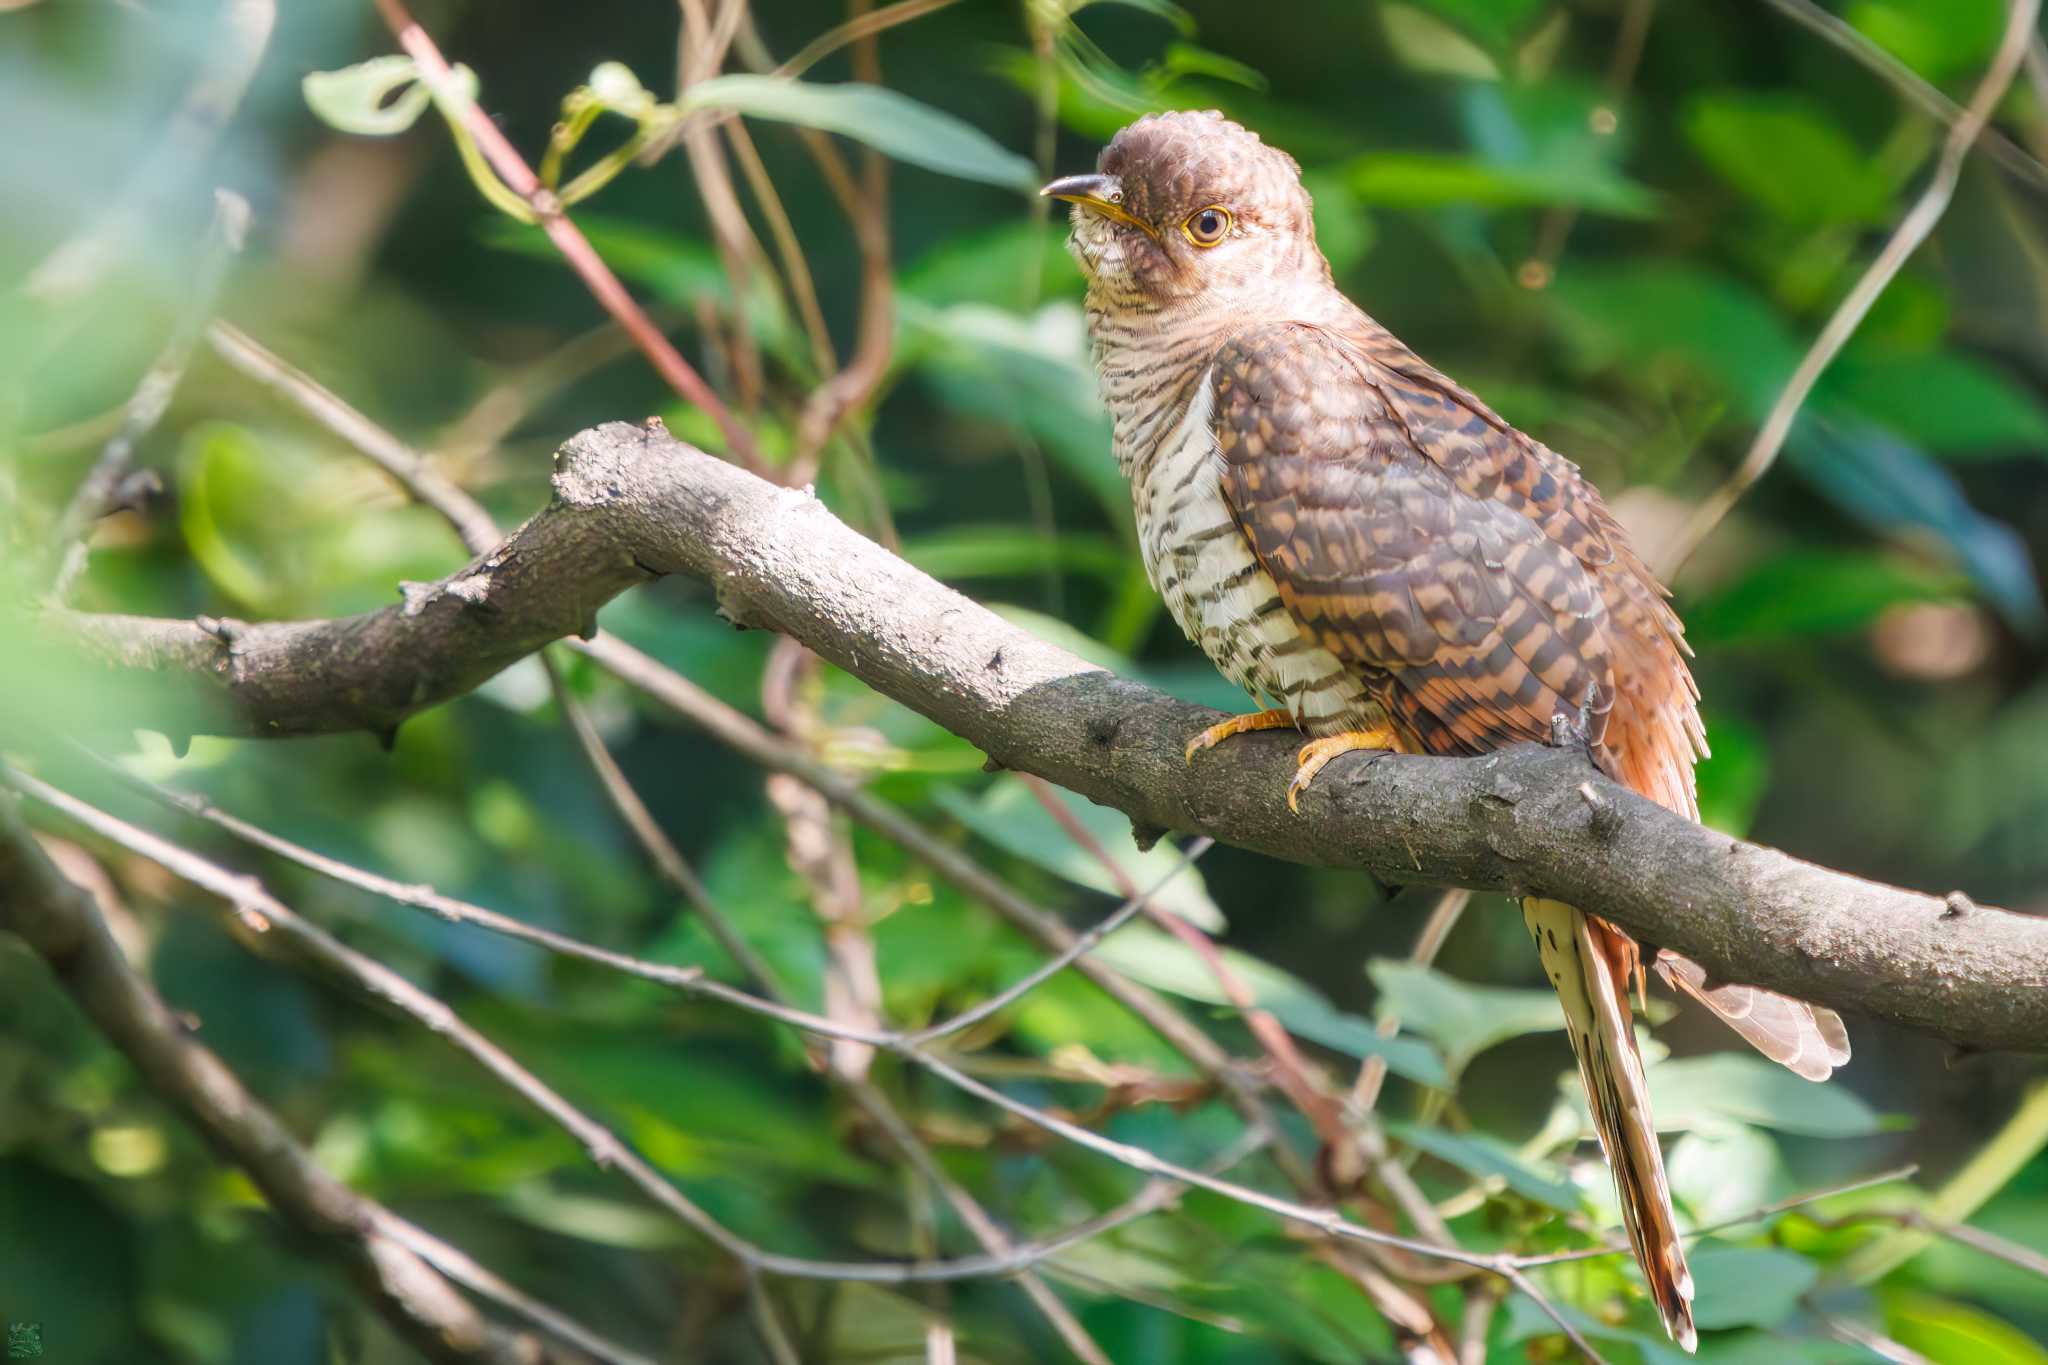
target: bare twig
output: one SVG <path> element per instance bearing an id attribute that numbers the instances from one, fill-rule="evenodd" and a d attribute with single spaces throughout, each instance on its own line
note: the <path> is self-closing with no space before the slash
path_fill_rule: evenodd
<path id="1" fill-rule="evenodd" d="M 1442 892 L 1418 936 L 1409 958 L 1412 964 L 1426 966 L 1432 963 L 1469 903 L 1471 891 L 1461 888 L 1453 888 Z M 1359 1116 L 1370 1115 L 1375 1109 L 1387 1072 L 1384 1056 L 1374 1055 L 1366 1058 L 1362 1064 L 1351 1094 L 1352 1111 Z M 1400 1018 L 1395 1011 L 1385 1010 L 1376 1027 L 1377 1036 L 1387 1041 L 1399 1032 Z"/>
<path id="2" fill-rule="evenodd" d="M 897 3 L 859 13 L 810 42 L 794 56 L 776 68 L 775 74 L 794 78 L 848 43 L 872 38 L 887 29 L 916 19 L 952 4 L 956 0 L 897 0 Z"/>
<path id="3" fill-rule="evenodd" d="M 728 956 L 767 994 L 779 998 L 787 994 L 770 964 L 748 944 L 647 808 L 598 733 L 587 712 L 570 691 L 555 660 L 545 651 L 542 656 L 554 697 L 565 722 L 605 794 L 662 882 L 681 895 Z"/>
<path id="4" fill-rule="evenodd" d="M 733 302 L 728 320 L 733 376 L 745 408 L 757 407 L 763 384 L 759 348 L 751 330 L 747 310 L 752 278 L 763 259 L 762 250 L 741 208 L 719 142 L 717 129 L 707 120 L 685 118 L 679 131 L 694 186 L 704 205 Z M 677 89 L 679 101 L 694 84 L 717 75 L 747 0 L 724 0 L 715 22 L 707 12 L 707 0 L 678 0 L 683 22 L 678 44 Z"/>
<path id="5" fill-rule="evenodd" d="M 1875 258 L 1835 310 L 1777 398 L 1737 471 L 1699 507 L 1666 555 L 1660 571 L 1668 582 L 1740 499 L 1771 468 L 1814 386 L 1904 264 L 1934 231 L 1950 203 L 1965 160 L 2020 68 L 2039 12 L 2040 0 L 2010 0 L 2005 33 L 1982 80 L 1943 143 L 1932 179 Z"/>
<path id="6" fill-rule="evenodd" d="M 857 189 L 843 184 L 836 157 L 824 155 L 824 140 L 813 138 L 811 146 L 846 211 L 861 254 L 861 289 L 855 347 L 847 365 L 812 392 L 798 418 L 791 464 L 791 483 L 808 483 L 822 449 L 845 418 L 870 397 L 886 373 L 894 344 L 894 314 L 888 194 L 888 160 L 872 148 L 862 154 L 861 178 Z M 864 83 L 880 85 L 881 73 L 874 29 L 862 30 L 854 38 L 854 76 Z M 874 17 L 865 0 L 853 0 L 851 26 Z"/>
<path id="7" fill-rule="evenodd" d="M 1621 15 L 1605 81 L 1606 102 L 1592 110 L 1593 130 L 1599 136 L 1613 136 L 1619 129 L 1623 101 L 1633 83 L 1649 31 L 1656 0 L 1623 0 Z M 1539 222 L 1534 250 L 1517 271 L 1517 279 L 1525 288 L 1542 289 L 1549 285 L 1580 213 L 1577 205 L 1563 204 L 1549 208 Z"/>
<path id="8" fill-rule="evenodd" d="M 483 506 L 453 482 L 436 471 L 424 457 L 328 389 L 231 324 L 220 320 L 208 329 L 208 340 L 217 355 L 237 371 L 276 393 L 390 475 L 409 496 L 440 514 L 456 531 L 466 548 L 473 554 L 484 554 L 499 540 L 500 530 Z"/>
<path id="9" fill-rule="evenodd" d="M 1811 0 L 1764 0 L 1771 8 L 1825 40 L 1874 73 L 1927 114 L 1951 129 L 1965 117 L 1965 110 L 1917 72 L 1846 21 Z M 2003 169 L 2037 186 L 2048 187 L 2048 167 L 1996 129 L 1986 129 L 1981 136 L 1986 150 Z"/>
<path id="10" fill-rule="evenodd" d="M 402 47 L 413 57 L 428 87 L 460 109 L 465 126 L 505 186 L 531 207 L 539 224 L 604 309 L 628 332 L 656 370 L 683 398 L 707 414 L 718 427 L 731 453 L 749 468 L 760 468 L 760 457 L 752 436 L 647 316 L 496 125 L 477 105 L 463 98 L 453 85 L 451 69 L 434 42 L 399 0 L 376 0 L 377 6 Z"/>
<path id="11" fill-rule="evenodd" d="M 146 1084 L 187 1119 L 222 1156 L 246 1172 L 278 1215 L 312 1236 L 323 1255 L 345 1270 L 373 1309 L 428 1360 L 501 1364 L 566 1358 L 535 1340 L 491 1326 L 431 1267 L 433 1240 L 325 1173 L 270 1110 L 250 1095 L 214 1053 L 199 1043 L 122 955 L 90 895 L 60 876 L 31 838 L 11 800 L 0 800 L 0 925 L 25 940 L 50 967 L 55 979 L 135 1067 Z M 625 1365 L 645 1362 L 558 1314 L 534 1319 L 582 1352 Z"/>
<path id="12" fill-rule="evenodd" d="M 216 188 L 211 238 L 168 340 L 124 408 L 119 425 L 62 512 L 51 538 L 52 553 L 60 557 L 51 592 L 55 600 L 65 600 L 87 561 L 86 540 L 92 523 L 106 512 L 130 466 L 137 445 L 161 420 L 182 380 L 197 340 L 212 314 L 230 263 L 243 247 L 250 218 L 249 204 L 240 194 Z"/>

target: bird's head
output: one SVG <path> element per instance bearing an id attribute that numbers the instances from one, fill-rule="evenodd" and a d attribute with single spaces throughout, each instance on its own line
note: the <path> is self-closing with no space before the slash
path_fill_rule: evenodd
<path id="1" fill-rule="evenodd" d="M 1073 203 L 1069 247 L 1089 279 L 1091 291 L 1111 303 L 1159 309 L 1186 302 L 1226 306 L 1287 282 L 1328 283 L 1329 270 L 1315 243 L 1309 198 L 1294 160 L 1215 111 L 1153 114 L 1123 128 L 1100 154 L 1097 173 L 1054 179 L 1040 193 Z"/>

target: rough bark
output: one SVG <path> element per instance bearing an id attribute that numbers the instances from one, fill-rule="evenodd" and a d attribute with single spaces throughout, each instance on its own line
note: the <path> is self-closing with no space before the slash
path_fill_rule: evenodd
<path id="1" fill-rule="evenodd" d="M 1294 747 L 1286 735 L 1246 735 L 1185 763 L 1182 746 L 1217 714 L 1101 670 L 1003 620 L 852 531 L 807 493 L 777 487 L 677 442 L 661 429 L 613 423 L 578 434 L 557 453 L 554 502 L 494 550 L 438 584 L 407 586 L 401 604 L 344 620 L 248 625 L 63 614 L 51 621 L 115 668 L 152 670 L 177 686 L 156 689 L 162 714 L 131 719 L 172 729 L 266 736 L 391 729 L 408 714 L 461 694 L 552 638 L 589 631 L 603 602 L 655 574 L 686 573 L 708 580 L 735 623 L 777 630 L 976 744 L 1002 765 L 1039 774 L 1129 815 L 1137 831 L 1188 830 L 1295 861 L 1364 869 L 1386 880 L 1551 895 L 1613 919 L 1645 941 L 1685 951 L 1718 979 L 1753 983 L 1981 1048 L 2048 1048 L 2048 920 L 1874 884 L 1697 826 L 1605 780 L 1579 752 L 1530 745 L 1475 759 L 1352 756 L 1330 766 L 1291 815 L 1282 800 Z"/>

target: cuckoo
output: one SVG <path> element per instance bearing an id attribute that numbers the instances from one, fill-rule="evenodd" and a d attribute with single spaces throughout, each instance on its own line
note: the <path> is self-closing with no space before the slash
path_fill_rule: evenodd
<path id="1" fill-rule="evenodd" d="M 1285 796 L 1289 806 L 1332 758 L 1357 750 L 1469 756 L 1521 741 L 1582 741 L 1602 770 L 1648 798 L 1696 819 L 1693 763 L 1708 751 L 1679 619 L 1603 500 L 1574 464 L 1508 424 L 1476 396 L 1422 360 L 1341 293 L 1318 246 L 1297 163 L 1241 126 L 1213 112 L 1151 115 L 1120 131 L 1099 157 L 1097 173 L 1057 179 L 1042 192 L 1073 204 L 1069 247 L 1085 272 L 1087 320 L 1117 459 L 1131 489 L 1144 568 L 1178 624 L 1227 677 L 1268 708 L 1224 721 L 1190 740 L 1188 758 L 1241 731 L 1291 727 L 1307 738 Z M 1617 926 L 1557 901 L 1528 898 L 1523 915 L 1562 1007 L 1599 1142 L 1612 1168 L 1630 1241 L 1672 1339 L 1693 1349 L 1692 1290 L 1650 1108 L 1630 1009 L 1648 966 L 1796 1074 L 1819 1081 L 1849 1058 L 1845 1031 L 1830 1011 L 1750 987 L 1714 982 L 1696 962 L 1640 946 Z"/>

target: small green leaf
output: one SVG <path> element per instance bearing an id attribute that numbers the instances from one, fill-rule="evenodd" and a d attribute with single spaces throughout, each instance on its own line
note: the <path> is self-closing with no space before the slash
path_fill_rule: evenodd
<path id="1" fill-rule="evenodd" d="M 1546 0 L 1418 0 L 1418 8 L 1430 13 L 1497 55 L 1506 55 L 1546 9 Z"/>
<path id="2" fill-rule="evenodd" d="M 1113 896 L 1121 896 L 1120 881 L 1046 809 L 1022 778 L 1005 773 L 977 799 L 956 788 L 939 788 L 934 797 L 945 811 L 990 842 L 1072 883 Z M 1069 817 L 1083 827 L 1128 884 L 1149 892 L 1183 861 L 1179 850 L 1164 841 L 1141 853 L 1134 845 L 1128 817 L 1059 788 L 1050 789 Z M 1206 889 L 1197 867 L 1180 869 L 1153 897 L 1153 904 L 1208 930 L 1221 929 L 1224 919 Z"/>
<path id="3" fill-rule="evenodd" d="M 1686 133 L 1693 146 L 1723 180 L 1779 218 L 1801 227 L 1865 223 L 1882 218 L 1892 187 L 1882 168 L 1838 127 L 1822 105 L 1793 96 L 1724 90 L 1696 97 L 1684 115 Z"/>
<path id="4" fill-rule="evenodd" d="M 587 84 L 590 95 L 608 110 L 636 120 L 651 112 L 655 105 L 655 98 L 642 84 L 635 73 L 624 64 L 616 61 L 605 61 L 594 68 Z"/>
<path id="5" fill-rule="evenodd" d="M 1481 1133 L 1458 1134 L 1417 1124 L 1390 1123 L 1387 1132 L 1403 1142 L 1478 1178 L 1498 1177 L 1523 1198 L 1563 1213 L 1579 1213 L 1584 1205 L 1575 1186 L 1555 1174 L 1530 1163 L 1505 1144 Z"/>
<path id="6" fill-rule="evenodd" d="M 1859 550 L 1796 549 L 1762 560 L 1737 579 L 1692 606 L 1686 613 L 1688 636 L 1696 645 L 1773 642 L 1806 636 L 1836 634 L 1864 629 L 1889 607 L 1901 603 L 1954 599 L 1968 595 L 1968 579 L 1952 569 L 1928 565 L 1893 554 Z"/>
<path id="7" fill-rule="evenodd" d="M 1818 1268 L 1800 1255 L 1779 1249 L 1706 1243 L 1687 1253 L 1695 1285 L 1694 1317 L 1698 1328 L 1710 1330 L 1750 1326 L 1764 1328 L 1777 1326 L 1798 1309 L 1800 1299 L 1818 1279 Z"/>
<path id="8" fill-rule="evenodd" d="M 2007 1322 L 1959 1301 L 1900 1291 L 1887 1296 L 1885 1319 L 1887 1334 L 1927 1360 L 1949 1365 L 2048 1365 L 2048 1350 Z"/>
<path id="9" fill-rule="evenodd" d="M 308 73 L 302 80 L 303 98 L 316 117 L 342 131 L 364 135 L 392 135 L 408 129 L 428 106 L 431 98 L 412 58 L 392 53 L 334 71 Z"/>
<path id="10" fill-rule="evenodd" d="M 1403 1028 L 1429 1039 L 1442 1051 L 1449 1070 L 1454 1077 L 1479 1053 L 1512 1037 L 1563 1029 L 1565 1020 L 1555 995 L 1549 991 L 1473 986 L 1428 967 L 1380 958 L 1369 965 L 1368 972 L 1382 994 L 1381 1013 L 1392 1011 L 1401 1019 Z"/>
<path id="11" fill-rule="evenodd" d="M 1939 352 L 1929 355 L 1878 355 L 1852 349 L 1831 366 L 1822 384 L 1822 393 L 1938 452 L 1949 455 L 2022 454 L 2048 459 L 2048 412 L 2033 395 L 1994 366 L 1956 352 Z"/>
<path id="12" fill-rule="evenodd" d="M 2005 10 L 1999 0 L 1859 0 L 1847 8 L 1844 17 L 1856 28 L 1930 81 L 1940 82 L 1984 64 L 1998 38 Z"/>
<path id="13" fill-rule="evenodd" d="M 310 73 L 302 79 L 302 94 L 312 112 L 335 129 L 360 135 L 389 136 L 408 130 L 431 102 L 431 93 L 410 56 L 388 54 L 335 71 Z M 473 101 L 478 89 L 477 77 L 468 67 L 459 64 L 451 68 L 456 88 Z"/>
<path id="14" fill-rule="evenodd" d="M 726 75 L 692 85 L 678 105 L 683 113 L 717 109 L 839 133 L 862 142 L 894 158 L 947 175 L 1029 191 L 1036 189 L 1039 177 L 1031 161 L 1001 146 L 970 124 L 886 88 L 859 83 L 813 84 L 772 76 Z"/>
<path id="15" fill-rule="evenodd" d="M 1658 213 L 1658 199 L 1652 191 L 1603 166 L 1587 164 L 1559 165 L 1503 165 L 1463 155 L 1415 152 L 1368 154 L 1351 164 L 1350 185 L 1364 202 L 1398 207 L 1425 208 L 1450 204 L 1497 208 L 1563 205 L 1624 218 L 1648 219 Z"/>
<path id="16" fill-rule="evenodd" d="M 1864 1101 L 1843 1087 L 1812 1083 L 1759 1056 L 1731 1052 L 1659 1062 L 1648 1069 L 1648 1081 L 1659 1129 L 1665 1131 L 1739 1123 L 1810 1136 L 1834 1138 L 1865 1136 L 1882 1131 L 1883 1123 Z"/>
<path id="17" fill-rule="evenodd" d="M 1226 949 L 1221 954 L 1234 975 L 1251 991 L 1255 1004 L 1273 1015 L 1290 1033 L 1354 1057 L 1380 1056 L 1392 1073 L 1425 1085 L 1443 1089 L 1450 1079 L 1438 1057 L 1425 1045 L 1409 1037 L 1382 1038 L 1370 1021 L 1338 1010 L 1328 999 L 1291 974 L 1245 954 Z M 1223 1006 L 1231 1003 L 1206 964 L 1188 946 L 1149 925 L 1135 924 L 1113 935 L 1097 949 L 1097 955 L 1142 983 L 1190 999 Z"/>
<path id="18" fill-rule="evenodd" d="M 902 557 L 929 575 L 950 582 L 965 578 L 1030 575 L 1051 568 L 1095 575 L 1113 584 L 1129 565 L 1128 551 L 1107 537 L 1068 533 L 1048 535 L 1030 526 L 965 526 L 904 540 Z"/>

